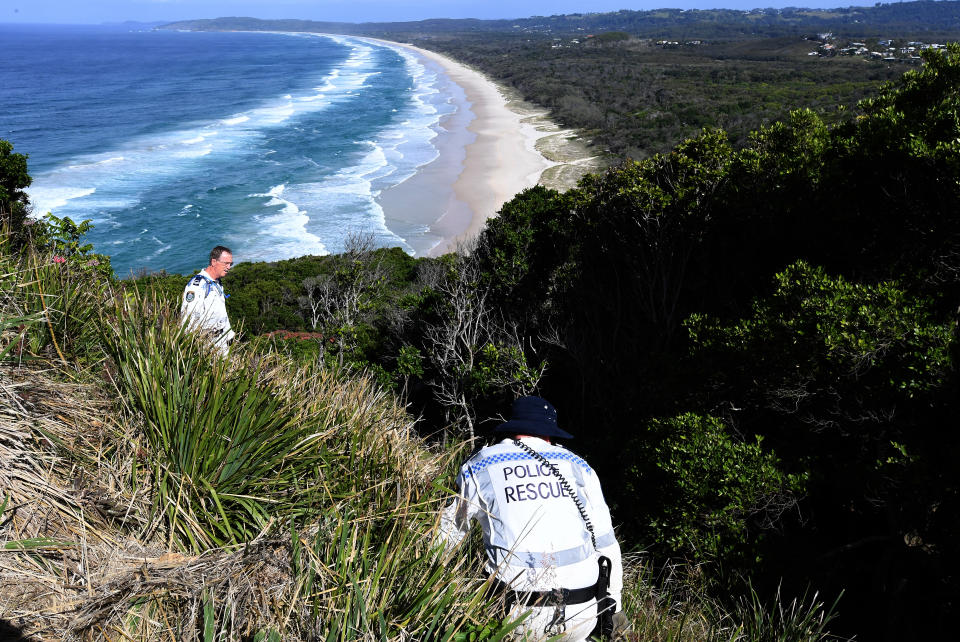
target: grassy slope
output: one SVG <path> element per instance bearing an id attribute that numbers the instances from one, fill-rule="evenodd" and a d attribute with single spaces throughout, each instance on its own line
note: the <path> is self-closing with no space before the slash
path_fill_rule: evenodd
<path id="1" fill-rule="evenodd" d="M 228 361 L 217 361 L 197 336 L 184 335 L 171 308 L 151 290 L 103 286 L 90 258 L 78 254 L 58 263 L 53 254 L 33 253 L 20 257 L 0 251 L 0 347 L 9 349 L 0 370 L 0 632 L 34 639 L 371 640 L 493 639 L 512 625 L 500 619 L 497 603 L 482 596 L 477 540 L 449 559 L 431 546 L 438 508 L 447 495 L 452 471 L 464 448 L 430 448 L 413 436 L 411 419 L 397 399 L 377 388 L 365 374 L 336 372 L 319 366 L 294 366 L 284 356 L 240 346 Z M 649 566 L 632 557 L 625 605 L 635 628 L 634 640 L 740 640 L 758 625 L 769 634 L 784 626 L 755 601 L 726 614 L 685 588 L 681 573 L 655 582 Z M 813 603 L 796 618 L 806 633 L 793 639 L 823 639 L 824 610 Z M 86 319 L 81 342 L 77 330 L 74 317 Z"/>

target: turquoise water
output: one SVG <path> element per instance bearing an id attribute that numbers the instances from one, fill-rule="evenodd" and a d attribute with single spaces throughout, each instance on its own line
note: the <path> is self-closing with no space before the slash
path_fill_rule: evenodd
<path id="1" fill-rule="evenodd" d="M 118 275 L 141 269 L 189 272 L 202 265 L 210 246 L 228 244 L 240 260 L 271 260 L 338 251 L 347 232 L 372 230 L 381 246 L 400 246 L 413 253 L 427 228 L 388 229 L 376 197 L 381 190 L 401 182 L 438 155 L 434 143 L 441 117 L 454 111 L 455 85 L 404 50 L 356 38 L 302 34 L 240 33 L 131 32 L 116 28 L 0 25 L 0 44 L 6 54 L 0 72 L 0 137 L 12 141 L 15 151 L 28 154 L 33 185 L 28 189 L 36 214 L 48 211 L 95 224 L 89 237 L 97 251 L 111 255 Z"/>

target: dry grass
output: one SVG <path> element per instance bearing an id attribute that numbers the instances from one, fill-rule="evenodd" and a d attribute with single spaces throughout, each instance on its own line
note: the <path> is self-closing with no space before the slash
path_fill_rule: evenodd
<path id="1" fill-rule="evenodd" d="M 0 365 L 0 484 L 8 501 L 0 520 L 0 617 L 36 640 L 109 639 L 164 640 L 239 639 L 272 629 L 299 633 L 275 639 L 301 639 L 306 627 L 324 629 L 342 612 L 343 574 L 337 560 L 348 566 L 361 555 L 342 556 L 335 545 L 320 551 L 338 533 L 349 536 L 347 552 L 359 550 L 371 525 L 395 521 L 403 530 L 428 528 L 435 506 L 423 499 L 423 491 L 453 458 L 428 451 L 413 435 L 411 417 L 389 396 L 360 375 L 346 379 L 326 370 L 297 370 L 282 358 L 257 356 L 263 381 L 307 402 L 299 405 L 304 420 L 317 413 L 334 418 L 322 439 L 351 445 L 356 450 L 347 461 L 385 459 L 396 474 L 376 485 L 389 488 L 359 488 L 356 493 L 332 497 L 321 518 L 293 536 L 281 529 L 265 529 L 261 536 L 242 545 L 190 555 L 179 552 L 150 514 L 149 481 L 137 461 L 145 456 L 138 420 L 111 393 L 112 385 L 64 382 L 61 371 Z M 406 542 L 404 554 L 427 553 L 429 541 L 417 536 L 395 535 Z M 365 493 L 384 501 L 358 505 L 354 500 Z M 307 587 L 303 570 L 312 565 L 316 578 Z M 338 473 L 355 474 L 341 461 Z M 311 614 L 317 604 L 330 611 Z M 376 599 L 391 600 L 389 589 Z M 240 358 L 231 367 L 248 367 Z"/>

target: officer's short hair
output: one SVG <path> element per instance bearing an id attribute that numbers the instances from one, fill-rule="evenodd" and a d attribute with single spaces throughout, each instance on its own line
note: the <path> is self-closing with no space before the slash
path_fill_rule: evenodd
<path id="1" fill-rule="evenodd" d="M 227 253 L 233 254 L 231 250 L 227 246 L 218 245 L 211 250 L 210 254 L 209 259 L 211 263 L 215 260 L 219 260 L 222 254 L 226 252 Z"/>

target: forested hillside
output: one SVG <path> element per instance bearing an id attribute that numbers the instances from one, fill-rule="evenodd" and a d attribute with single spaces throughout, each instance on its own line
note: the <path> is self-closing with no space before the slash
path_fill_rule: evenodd
<path id="1" fill-rule="evenodd" d="M 376 35 L 404 34 L 497 33 L 512 32 L 525 34 L 580 35 L 605 31 L 624 31 L 640 37 L 663 38 L 742 38 L 746 36 L 778 37 L 788 35 L 803 35 L 824 31 L 834 31 L 850 36 L 882 36 L 885 31 L 921 31 L 924 35 L 939 36 L 960 29 L 960 2 L 953 0 L 937 1 L 921 0 L 913 2 L 879 3 L 872 7 L 854 7 L 827 9 L 785 8 L 781 9 L 761 8 L 750 10 L 713 9 L 709 10 L 665 8 L 642 11 L 590 12 L 564 15 L 517 17 L 509 20 L 437 19 L 412 22 L 368 23 L 345 23 L 298 20 L 266 20 L 238 17 L 181 21 L 164 27 L 181 29 L 314 31 Z"/>
<path id="2" fill-rule="evenodd" d="M 510 35 L 486 36 L 417 38 L 414 43 L 475 67 L 501 83 L 516 89 L 525 99 L 549 108 L 551 117 L 567 127 L 575 128 L 593 141 L 598 153 L 606 153 L 615 160 L 627 157 L 641 159 L 670 149 L 678 142 L 696 134 L 705 127 L 725 129 L 732 145 L 742 147 L 751 131 L 786 117 L 791 110 L 803 107 L 812 109 L 828 124 L 845 117 L 839 106 L 855 109 L 857 102 L 911 67 L 903 62 L 878 62 L 851 57 L 825 59 L 806 55 L 818 45 L 798 38 L 785 38 L 663 46 L 653 41 L 628 38 L 613 40 L 555 40 L 551 38 L 522 38 Z"/>
<path id="3" fill-rule="evenodd" d="M 753 133 L 740 148 L 721 130 L 709 130 L 666 153 L 623 164 L 563 194 L 538 187 L 518 195 L 491 221 L 470 256 L 421 261 L 357 244 L 352 254 L 239 267 L 231 273 L 234 311 L 254 333 L 281 327 L 316 332 L 302 339 L 273 337 L 300 358 L 369 367 L 385 385 L 407 395 L 425 433 L 480 434 L 514 395 L 535 390 L 556 402 L 565 425 L 579 438 L 571 445 L 597 464 L 627 546 L 648 551 L 658 560 L 686 560 L 703 568 L 716 595 L 740 595 L 745 577 L 768 597 L 779 587 L 789 597 L 813 590 L 839 602 L 835 631 L 868 639 L 928 639 L 948 635 L 958 595 L 958 495 L 956 415 L 959 408 L 957 308 L 960 303 L 960 181 L 960 46 L 925 53 L 925 66 L 909 72 L 831 126 L 809 109 Z M 183 276 L 168 277 L 171 297 L 182 287 Z"/>

